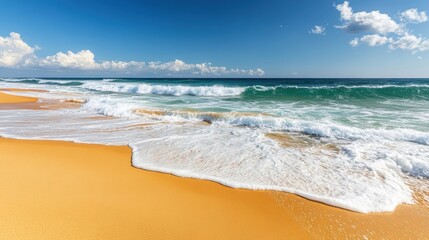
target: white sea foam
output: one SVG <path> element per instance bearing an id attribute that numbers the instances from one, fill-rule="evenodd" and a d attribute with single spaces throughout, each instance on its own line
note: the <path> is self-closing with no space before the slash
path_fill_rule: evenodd
<path id="1" fill-rule="evenodd" d="M 116 80 L 120 80 L 121 79 L 111 78 L 105 78 L 103 79 L 102 80 L 102 81 L 107 82 L 111 82 Z"/>
<path id="2" fill-rule="evenodd" d="M 168 95 L 177 96 L 185 95 L 198 96 L 236 96 L 241 94 L 246 88 L 235 87 L 213 86 L 195 86 L 173 85 L 154 85 L 146 84 L 124 83 L 110 83 L 102 82 L 102 83 L 94 81 L 93 82 L 87 81 L 89 82 L 84 83 L 81 87 L 88 89 L 100 91 L 111 92 L 129 93 L 146 94 Z"/>
<path id="3" fill-rule="evenodd" d="M 101 114 L 107 116 L 118 117 L 135 118 L 137 117 L 133 112 L 134 109 L 138 109 L 139 105 L 132 103 L 120 101 L 116 101 L 108 97 L 93 97 L 88 99 L 84 105 L 84 109 Z"/>
<path id="4" fill-rule="evenodd" d="M 272 129 L 307 133 L 305 134 L 315 135 L 323 137 L 330 137 L 338 139 L 353 140 L 361 139 L 362 140 L 369 140 L 375 137 L 381 136 L 386 139 L 393 140 L 401 140 L 413 142 L 425 145 L 429 145 L 429 133 L 425 133 L 410 129 L 397 129 L 393 130 L 383 129 L 362 129 L 355 127 L 346 126 L 328 122 L 318 121 L 311 121 L 287 118 L 288 117 L 277 117 L 255 116 L 238 116 L 240 117 L 222 119 L 221 121 L 234 125 L 241 126 L 263 127 Z"/>
<path id="5" fill-rule="evenodd" d="M 83 81 L 77 80 L 56 80 L 52 79 L 46 80 L 42 79 L 38 81 L 38 83 L 43 84 L 55 83 L 56 84 L 68 84 L 72 82 L 75 83 L 83 83 Z"/>
<path id="6" fill-rule="evenodd" d="M 273 130 L 296 132 L 324 137 L 347 140 L 369 140 L 381 137 L 385 139 L 394 140 L 407 141 L 424 145 L 429 145 L 429 133 L 417 131 L 412 129 L 377 129 L 371 128 L 363 129 L 355 127 L 340 125 L 336 123 L 323 121 L 312 121 L 288 118 L 289 117 L 267 116 L 255 114 L 252 115 L 236 113 L 214 113 L 179 111 L 164 111 L 164 118 L 172 119 L 174 117 L 184 120 L 203 120 L 215 123 L 236 126 L 245 126 L 263 128 L 267 128 Z M 137 117 L 133 111 L 143 107 L 142 105 L 126 103 L 108 98 L 100 99 L 94 98 L 87 103 L 86 107 L 94 109 L 99 113 L 109 116 L 126 117 Z M 163 116 L 156 116 L 160 119 L 163 119 Z"/>

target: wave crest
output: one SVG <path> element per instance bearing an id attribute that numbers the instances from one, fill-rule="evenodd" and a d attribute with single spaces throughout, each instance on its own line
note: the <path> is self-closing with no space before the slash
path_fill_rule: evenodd
<path id="1" fill-rule="evenodd" d="M 161 95 L 180 96 L 184 95 L 197 96 L 205 96 L 209 97 L 220 96 L 238 96 L 245 91 L 245 88 L 238 87 L 212 86 L 195 86 L 173 85 L 160 85 L 140 84 L 136 84 L 120 83 L 110 84 L 105 82 L 101 84 L 97 82 L 85 82 L 81 87 L 92 90 L 107 92 L 129 93 L 140 94 L 152 94 Z"/>

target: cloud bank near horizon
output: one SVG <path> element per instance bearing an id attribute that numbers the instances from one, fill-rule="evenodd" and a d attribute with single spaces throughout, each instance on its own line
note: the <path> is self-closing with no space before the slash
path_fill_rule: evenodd
<path id="1" fill-rule="evenodd" d="M 72 70 L 84 72 L 90 71 L 91 72 L 125 74 L 143 74 L 147 73 L 152 74 L 181 75 L 214 76 L 224 75 L 245 76 L 263 76 L 264 72 L 261 68 L 253 69 L 247 69 L 229 68 L 222 66 L 214 66 L 210 63 L 195 63 L 197 64 L 187 63 L 178 59 L 168 62 L 153 61 L 149 62 L 137 61 L 96 61 L 94 53 L 89 50 L 83 50 L 76 52 L 68 51 L 64 53 L 60 52 L 50 56 L 44 57 L 38 57 L 35 53 L 39 47 L 32 47 L 23 41 L 19 33 L 11 32 L 8 37 L 0 37 L 0 68 L 27 69 L 64 70 Z"/>

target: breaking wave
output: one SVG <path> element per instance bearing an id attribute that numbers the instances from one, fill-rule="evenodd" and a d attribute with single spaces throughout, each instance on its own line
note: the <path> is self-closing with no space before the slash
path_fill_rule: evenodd
<path id="1" fill-rule="evenodd" d="M 152 94 L 161 95 L 180 96 L 184 95 L 197 96 L 205 96 L 210 97 L 221 96 L 237 96 L 244 92 L 245 88 L 237 87 L 211 86 L 195 86 L 173 85 L 161 85 L 139 84 L 117 83 L 113 83 L 85 82 L 81 87 L 87 89 L 108 92 L 128 93 L 135 94 Z"/>

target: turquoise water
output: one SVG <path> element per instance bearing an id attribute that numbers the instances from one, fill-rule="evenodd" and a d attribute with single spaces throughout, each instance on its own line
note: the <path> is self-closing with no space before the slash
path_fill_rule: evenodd
<path id="1" fill-rule="evenodd" d="M 129 144 L 133 149 L 133 165 L 140 168 L 165 172 L 180 176 L 206 179 L 219 182 L 227 186 L 254 189 L 268 189 L 291 192 L 314 200 L 360 212 L 392 211 L 399 203 L 413 203 L 413 191 L 427 191 L 429 175 L 429 79 L 86 79 L 82 78 L 74 79 L 11 79 L 1 78 L 0 87 L 48 89 L 49 93 L 20 93 L 45 99 L 78 100 L 85 102 L 77 109 L 42 111 L 14 110 L 0 112 L 0 135 L 20 138 L 57 139 L 119 145 Z M 87 120 L 99 115 L 115 117 L 107 120 Z M 12 120 L 17 113 L 24 121 Z M 145 128 L 129 127 L 144 124 Z M 27 124 L 26 120 L 40 124 Z"/>
<path id="2" fill-rule="evenodd" d="M 314 120 L 327 118 L 338 123 L 354 126 L 367 126 L 389 128 L 405 127 L 418 130 L 429 131 L 429 125 L 427 121 L 427 109 L 429 105 L 429 79 L 19 79 L 8 79 L 27 84 L 31 87 L 44 84 L 46 89 L 55 89 L 68 88 L 72 91 L 84 92 L 94 94 L 107 95 L 130 100 L 132 102 L 144 102 L 141 107 L 151 107 L 171 110 L 182 109 L 216 112 L 252 112 L 272 114 L 279 116 L 287 116 L 302 119 Z"/>

